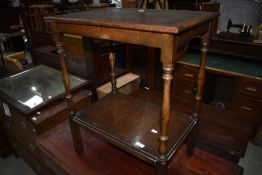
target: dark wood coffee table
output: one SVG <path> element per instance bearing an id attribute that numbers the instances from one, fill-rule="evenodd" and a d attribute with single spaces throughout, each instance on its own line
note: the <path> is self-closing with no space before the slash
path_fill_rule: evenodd
<path id="1" fill-rule="evenodd" d="M 213 20 L 217 15 L 217 13 L 213 13 L 190 11 L 167 11 L 132 9 L 125 9 L 107 8 L 50 17 L 46 18 L 50 25 L 53 33 L 53 37 L 57 47 L 63 74 L 62 76 L 64 81 L 67 97 L 68 107 L 71 111 L 71 116 L 70 120 L 75 149 L 79 153 L 83 151 L 83 146 L 79 126 L 86 128 L 92 131 L 102 138 L 107 140 L 118 147 L 156 166 L 156 170 L 157 174 L 167 174 L 167 165 L 181 144 L 188 138 L 188 147 L 187 151 L 189 155 L 193 155 L 194 141 L 194 137 L 198 122 L 198 115 L 200 103 L 202 96 L 202 90 L 205 77 L 205 63 L 207 48 L 209 41 L 210 30 Z M 159 48 L 161 49 L 161 61 L 163 64 L 163 72 L 164 86 L 162 106 L 158 106 L 145 101 L 117 93 L 114 93 L 100 100 L 89 106 L 76 116 L 71 101 L 70 85 L 64 59 L 63 38 L 63 33 L 70 34 L 83 35 L 88 37 L 142 45 Z M 183 114 L 170 110 L 170 87 L 173 76 L 174 63 L 177 57 L 187 49 L 187 43 L 193 38 L 199 36 L 201 37 L 203 47 L 199 71 L 195 110 L 192 116 Z"/>

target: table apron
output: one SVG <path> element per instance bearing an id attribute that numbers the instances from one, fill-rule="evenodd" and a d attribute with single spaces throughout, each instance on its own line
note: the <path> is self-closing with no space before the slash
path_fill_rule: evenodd
<path id="1" fill-rule="evenodd" d="M 121 42 L 126 43 L 135 44 L 158 48 L 162 47 L 161 46 L 161 38 L 163 34 L 161 33 L 143 31 L 133 30 L 114 28 L 107 27 L 93 26 L 89 26 L 73 24 L 57 23 L 55 23 L 56 32 L 61 32 L 65 34 L 67 34 L 80 35 L 98 39 L 109 40 Z M 171 36 L 174 34 L 170 34 Z"/>

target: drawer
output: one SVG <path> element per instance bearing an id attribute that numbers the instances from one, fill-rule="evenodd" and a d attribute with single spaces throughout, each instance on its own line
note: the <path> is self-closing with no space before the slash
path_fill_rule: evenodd
<path id="1" fill-rule="evenodd" d="M 198 69 L 194 67 L 185 65 L 179 65 L 177 69 L 175 74 L 176 78 L 183 80 L 194 82 L 196 82 L 198 73 Z"/>
<path id="2" fill-rule="evenodd" d="M 176 80 L 174 86 L 175 86 L 174 91 L 175 96 L 179 96 L 191 99 L 193 99 L 195 95 L 195 83 L 189 82 L 178 80 Z"/>
<path id="3" fill-rule="evenodd" d="M 67 104 L 65 100 L 56 103 L 45 107 L 37 112 L 31 116 L 30 121 L 30 125 L 32 122 L 34 127 L 35 125 L 36 131 L 31 129 L 32 134 L 36 133 L 40 135 L 44 132 L 52 128 L 58 124 L 65 120 L 69 118 L 69 112 L 67 108 Z M 73 96 L 72 100 L 74 104 L 75 111 L 79 111 L 91 103 L 91 98 L 92 93 L 90 91 L 86 90 L 81 90 L 81 91 L 74 93 Z"/>
<path id="4" fill-rule="evenodd" d="M 232 107 L 232 111 L 236 112 L 240 114 L 246 115 L 254 117 L 260 117 L 262 113 L 261 114 L 262 103 L 261 101 L 255 100 L 251 98 L 240 95 L 236 95 L 234 99 L 234 101 Z"/>
<path id="5" fill-rule="evenodd" d="M 242 94 L 258 99 L 258 98 L 261 99 L 262 97 L 262 81 L 257 80 L 256 82 L 256 80 L 242 79 L 238 79 L 237 82 L 237 91 Z"/>
<path id="6" fill-rule="evenodd" d="M 35 126 L 26 118 L 30 116 L 22 116 L 20 112 L 19 112 L 15 109 L 14 108 L 10 108 L 11 111 L 11 115 L 15 125 L 19 131 L 21 135 L 22 134 L 33 139 L 38 135 L 37 132 L 36 128 L 35 127 Z"/>
<path id="7" fill-rule="evenodd" d="M 38 175 L 53 175 L 54 173 L 45 166 L 37 159 L 28 151 L 20 144 L 14 139 L 9 139 L 12 147 L 25 161 Z"/>
<path id="8" fill-rule="evenodd" d="M 2 123 L 3 125 L 5 130 L 8 136 L 16 140 L 20 144 L 33 154 L 36 155 L 37 155 L 37 151 L 35 145 L 35 140 L 31 140 L 30 138 L 25 135 L 24 134 L 20 129 L 21 128 L 16 127 L 11 120 L 6 120 Z"/>

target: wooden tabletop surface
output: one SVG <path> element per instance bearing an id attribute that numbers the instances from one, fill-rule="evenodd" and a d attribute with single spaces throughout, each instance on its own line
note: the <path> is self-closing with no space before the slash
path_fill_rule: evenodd
<path id="1" fill-rule="evenodd" d="M 218 15 L 218 13 L 208 12 L 193 11 L 175 10 L 166 10 L 162 11 L 150 9 L 142 10 L 144 9 L 132 9 L 124 8 L 126 9 L 110 8 L 106 8 L 104 9 L 97 9 L 80 12 L 73 13 L 47 17 L 45 19 L 50 22 L 72 23 L 73 24 L 89 25 L 106 27 L 119 28 L 147 31 L 165 33 L 171 33 L 176 34 L 193 28 L 203 23 L 208 22 Z"/>

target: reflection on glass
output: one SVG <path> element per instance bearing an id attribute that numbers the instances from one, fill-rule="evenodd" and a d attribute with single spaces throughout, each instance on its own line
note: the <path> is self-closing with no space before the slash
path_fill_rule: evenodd
<path id="1" fill-rule="evenodd" d="M 34 96 L 28 100 L 24 102 L 23 102 L 19 100 L 20 102 L 21 103 L 31 108 L 31 109 L 40 104 L 43 102 L 43 98 L 39 97 L 41 96 L 36 95 Z"/>
<path id="2" fill-rule="evenodd" d="M 12 98 L 16 100 L 20 103 L 31 108 L 33 108 L 61 94 L 65 91 L 61 76 L 61 72 L 57 70 L 41 65 L 35 67 L 31 69 L 9 77 L 0 80 L 0 90 Z M 70 82 L 70 87 L 73 88 L 83 84 L 86 80 L 70 75 L 69 74 Z"/>

